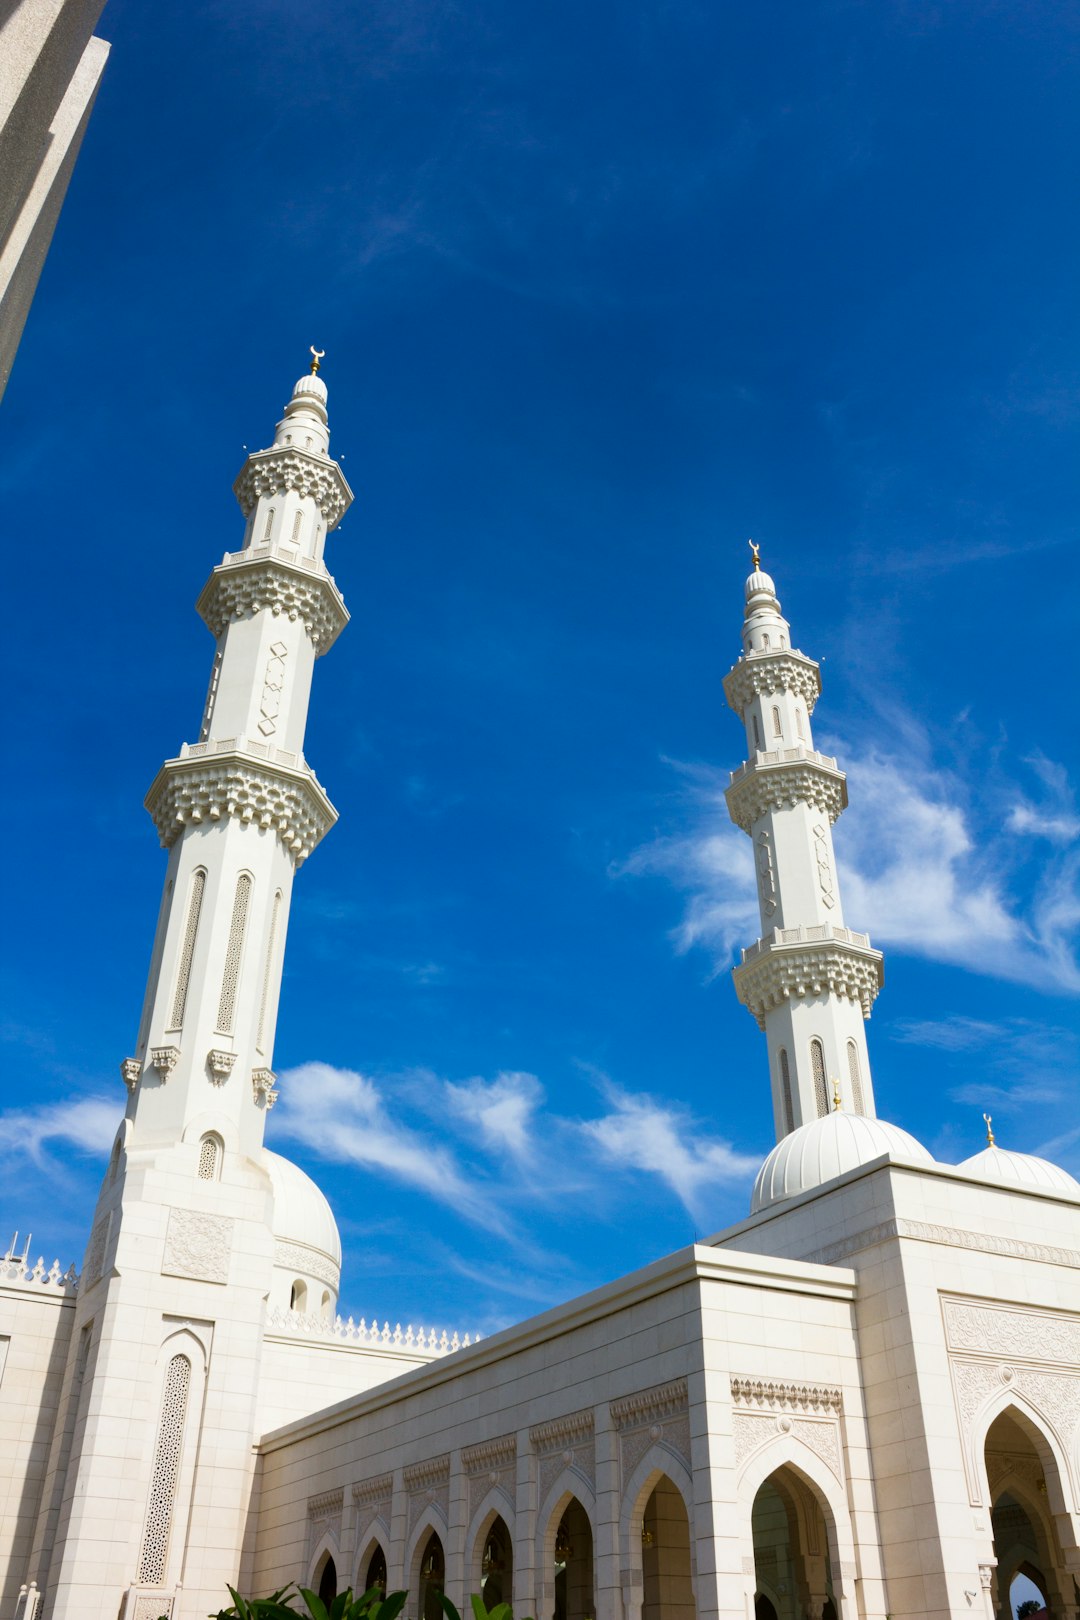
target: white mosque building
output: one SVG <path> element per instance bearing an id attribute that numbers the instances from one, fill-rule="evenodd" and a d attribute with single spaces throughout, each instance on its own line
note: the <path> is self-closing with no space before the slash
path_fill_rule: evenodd
<path id="1" fill-rule="evenodd" d="M 772 579 L 756 564 L 747 582 L 741 651 L 724 688 L 746 731 L 747 755 L 727 790 L 730 814 L 753 844 L 762 928 L 735 971 L 736 993 L 764 1031 L 777 1134 L 742 1223 L 479 1343 L 433 1342 L 336 1320 L 342 1250 L 329 1204 L 307 1175 L 263 1146 L 265 1114 L 275 1101 L 274 1034 L 293 876 L 337 816 L 302 751 L 313 666 L 349 619 L 322 553 L 352 494 L 329 450 L 325 385 L 315 372 L 299 380 L 269 448 L 250 455 L 234 487 L 246 522 L 242 543 L 214 569 L 197 605 L 217 644 L 200 737 L 163 764 L 146 800 L 169 860 L 137 1045 L 120 1066 L 127 1097 L 78 1277 L 10 1256 L 0 1266 L 0 1620 L 201 1620 L 226 1602 L 226 1582 L 258 1594 L 297 1580 L 321 1588 L 408 1587 L 413 1620 L 434 1620 L 441 1588 L 462 1608 L 474 1591 L 544 1620 L 1012 1620 L 1010 1587 L 1019 1572 L 1035 1583 L 1055 1620 L 1074 1620 L 1080 1603 L 1080 1184 L 1049 1162 L 993 1146 L 958 1166 L 938 1163 L 914 1137 L 877 1117 L 864 1025 L 882 981 L 882 955 L 844 922 L 830 829 L 847 802 L 844 773 L 812 744 L 819 665 L 793 646 Z"/>

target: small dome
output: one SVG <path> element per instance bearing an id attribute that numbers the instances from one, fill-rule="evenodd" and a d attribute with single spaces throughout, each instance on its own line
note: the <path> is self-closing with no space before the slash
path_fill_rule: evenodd
<path id="1" fill-rule="evenodd" d="M 752 1214 L 771 1204 L 821 1186 L 858 1167 L 883 1157 L 906 1164 L 930 1164 L 935 1162 L 927 1149 L 906 1131 L 883 1120 L 834 1109 L 828 1116 L 807 1123 L 785 1136 L 766 1158 L 756 1178 L 751 1201 Z"/>
<path id="2" fill-rule="evenodd" d="M 776 590 L 773 578 L 758 567 L 747 579 L 745 591 L 747 602 L 755 595 L 767 595 L 775 599 L 776 595 Z"/>
<path id="3" fill-rule="evenodd" d="M 1063 1192 L 1072 1197 L 1080 1196 L 1080 1183 L 1064 1169 L 1038 1156 L 1007 1150 L 992 1144 L 964 1161 L 957 1167 L 962 1171 L 984 1181 L 1011 1186 L 1023 1186 L 1045 1191 Z"/>
<path id="4" fill-rule="evenodd" d="M 273 1234 L 277 1240 L 310 1248 L 327 1257 L 340 1269 L 342 1254 L 340 1236 L 331 1208 L 325 1196 L 313 1180 L 295 1164 L 270 1150 L 264 1149 L 266 1166 L 272 1181 L 274 1196 Z"/>
<path id="5" fill-rule="evenodd" d="M 325 406 L 328 397 L 326 384 L 319 375 L 309 372 L 298 380 L 293 391 L 292 399 L 307 398 L 314 396 Z"/>

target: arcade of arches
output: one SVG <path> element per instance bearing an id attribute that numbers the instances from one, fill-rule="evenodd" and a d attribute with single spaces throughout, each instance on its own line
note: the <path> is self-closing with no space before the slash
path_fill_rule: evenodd
<path id="1" fill-rule="evenodd" d="M 1049 1445 L 1034 1424 L 1013 1407 L 997 1416 L 988 1432 L 985 1445 L 986 1472 L 990 1488 L 993 1549 L 996 1562 L 991 1587 L 994 1611 L 999 1620 L 1016 1620 L 1016 1601 L 1022 1594 L 1031 1602 L 1031 1586 L 1052 1617 L 1068 1617 L 1080 1609 L 1080 1591 L 1068 1565 L 1077 1563 L 1075 1544 L 1071 1537 L 1057 1470 Z"/>

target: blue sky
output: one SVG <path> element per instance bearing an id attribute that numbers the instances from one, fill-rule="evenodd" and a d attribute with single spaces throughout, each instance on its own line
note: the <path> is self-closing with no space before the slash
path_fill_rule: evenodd
<path id="1" fill-rule="evenodd" d="M 851 806 L 836 830 L 847 919 L 885 949 L 887 981 L 869 1030 L 879 1109 L 952 1161 L 979 1149 L 986 1107 L 1003 1144 L 1048 1154 L 1080 1174 L 1076 652 L 1080 19 L 1066 4 L 659 4 L 222 3 L 150 8 L 110 0 L 100 24 L 113 52 L 3 407 L 8 758 L 2 1146 L 10 1227 L 34 1231 L 33 1251 L 76 1259 L 123 1093 L 116 1065 L 133 1044 L 165 858 L 140 803 L 161 759 L 195 736 L 213 647 L 192 606 L 209 569 L 242 532 L 230 489 L 247 445 L 266 444 L 311 341 L 326 349 L 333 441 L 358 498 L 327 553 L 354 620 L 317 672 L 307 751 L 342 818 L 297 880 L 276 1059 L 283 1093 L 268 1139 L 312 1172 L 331 1196 L 348 1251 L 342 1304 L 356 1313 L 481 1331 L 530 1313 L 739 1218 L 772 1130 L 763 1037 L 735 1000 L 727 969 L 757 931 L 748 845 L 727 823 L 720 792 L 744 745 L 719 683 L 738 651 L 746 536 L 760 540 L 799 646 L 825 663 L 815 738 L 849 770 Z"/>

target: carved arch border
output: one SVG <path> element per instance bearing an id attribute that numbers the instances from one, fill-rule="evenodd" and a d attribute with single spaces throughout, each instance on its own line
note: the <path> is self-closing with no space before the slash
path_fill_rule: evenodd
<path id="1" fill-rule="evenodd" d="M 449 1562 L 448 1542 L 449 1534 L 448 1518 L 441 1505 L 436 1501 L 429 1501 L 424 1506 L 408 1536 L 403 1564 L 406 1590 L 416 1594 L 416 1602 L 420 1600 L 420 1568 L 423 1552 L 431 1535 L 436 1533 L 442 1546 L 445 1572 Z"/>
<path id="2" fill-rule="evenodd" d="M 365 1592 L 366 1570 L 377 1549 L 381 1551 L 386 1562 L 388 1581 L 389 1586 L 390 1560 L 390 1537 L 389 1530 L 380 1514 L 370 1521 L 364 1532 L 365 1538 L 355 1562 L 354 1578 L 351 1584 L 355 1593 L 359 1595 Z M 382 1533 L 376 1533 L 375 1525 L 382 1525 Z"/>
<path id="3" fill-rule="evenodd" d="M 465 1567 L 466 1593 L 482 1592 L 482 1567 L 484 1543 L 496 1518 L 502 1518 L 510 1538 L 512 1554 L 516 1543 L 516 1520 L 515 1505 L 505 1487 L 497 1483 L 490 1487 L 470 1519 L 465 1539 Z"/>
<path id="4" fill-rule="evenodd" d="M 637 1464 L 623 1487 L 618 1532 L 620 1575 L 626 1620 L 637 1620 L 642 1610 L 644 1583 L 641 1534 L 646 1506 L 653 1490 L 661 1478 L 666 1478 L 679 1493 L 687 1515 L 689 1538 L 690 1583 L 696 1606 L 698 1601 L 697 1546 L 693 1482 L 684 1460 L 663 1440 L 654 1442 Z"/>
<path id="5" fill-rule="evenodd" d="M 1038 1437 L 1033 1443 L 1038 1453 L 1040 1439 L 1052 1457 L 1059 1500 L 1052 1504 L 1055 1512 L 1070 1515 L 1076 1536 L 1077 1495 L 1076 1429 L 1072 1444 L 1060 1434 L 1055 1424 L 1030 1393 L 1009 1383 L 991 1392 L 965 1419 L 958 1402 L 958 1416 L 961 1422 L 964 1459 L 969 1481 L 969 1493 L 972 1504 L 990 1509 L 991 1490 L 986 1467 L 986 1443 L 988 1432 L 994 1421 L 1011 1407 L 1037 1431 Z"/>
<path id="6" fill-rule="evenodd" d="M 559 1523 L 571 1499 L 578 1501 L 588 1517 L 593 1545 L 593 1576 L 595 1589 L 595 1577 L 597 1507 L 594 1489 L 584 1472 L 573 1463 L 564 1467 L 549 1489 L 537 1514 L 535 1542 L 535 1569 L 537 1620 L 549 1620 L 554 1612 L 554 1552 Z"/>
<path id="7" fill-rule="evenodd" d="M 340 1584 L 341 1572 L 343 1567 L 339 1539 L 332 1529 L 328 1527 L 321 1530 L 314 1551 L 308 1561 L 307 1568 L 308 1572 L 305 1584 L 312 1589 L 317 1590 L 316 1576 L 321 1570 L 327 1557 L 333 1559 L 338 1586 Z"/>
<path id="8" fill-rule="evenodd" d="M 748 1612 L 752 1612 L 754 1581 L 752 1509 L 758 1491 L 769 1477 L 784 1468 L 789 1469 L 817 1500 L 824 1519 L 834 1587 L 850 1614 L 856 1614 L 853 1581 L 859 1576 L 855 1539 L 845 1490 L 841 1481 L 810 1447 L 791 1434 L 777 1433 L 768 1443 L 755 1450 L 737 1473 L 738 1512 L 740 1541 L 749 1560 Z"/>

